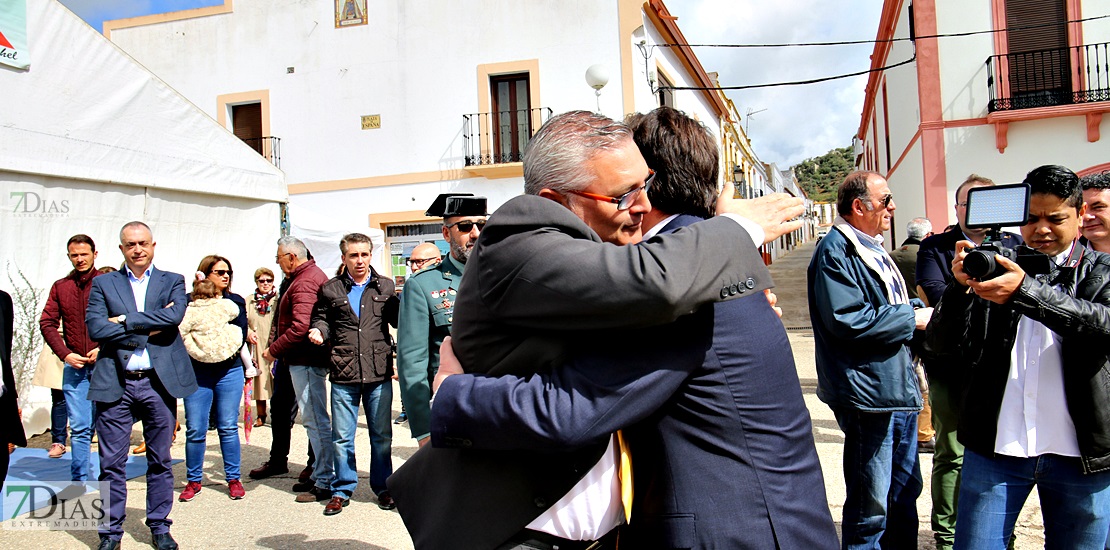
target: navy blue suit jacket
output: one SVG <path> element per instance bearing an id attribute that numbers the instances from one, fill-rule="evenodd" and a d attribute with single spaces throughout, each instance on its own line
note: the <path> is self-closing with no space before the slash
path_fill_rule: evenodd
<path id="1" fill-rule="evenodd" d="M 951 264 L 955 255 L 956 242 L 967 239 L 960 228 L 957 227 L 946 232 L 929 237 L 921 243 L 918 253 L 916 272 L 917 285 L 925 292 L 921 297 L 927 300 L 929 306 L 937 307 L 947 287 L 954 279 L 951 270 Z M 955 355 L 939 357 L 927 352 L 920 346 L 915 346 L 914 351 L 923 357 L 925 368 L 930 378 L 955 384 L 961 383 L 961 374 L 967 367 L 962 359 Z M 1023 244 L 1022 236 L 1004 231 L 1001 236 L 1001 245 L 1010 248 Z M 962 386 L 952 386 L 957 393 L 962 392 Z M 915 335 L 915 342 L 920 340 Z"/>
<path id="2" fill-rule="evenodd" d="M 590 351 L 548 374 L 519 377 L 449 376 L 437 393 L 432 413 L 432 444 L 490 449 L 535 449 L 556 452 L 603 441 L 622 427 L 632 448 L 635 496 L 631 524 L 621 541 L 635 548 L 838 548 L 837 537 L 828 506 L 811 426 L 785 329 L 761 292 L 753 291 L 749 296 L 708 306 L 670 325 L 631 331 L 585 345 Z M 691 216 L 679 216 L 664 231 L 699 221 Z"/>
<path id="3" fill-rule="evenodd" d="M 100 344 L 100 352 L 90 378 L 89 400 L 108 403 L 117 401 L 122 397 L 124 389 L 122 372 L 136 350 L 145 348 L 159 380 L 169 395 L 175 398 L 183 398 L 198 389 L 190 358 L 179 335 L 178 327 L 184 316 L 187 300 L 183 275 L 152 269 L 143 312 L 138 312 L 131 286 L 125 271 L 113 272 L 94 278 L 86 315 L 86 323 L 89 336 Z M 125 323 L 111 323 L 108 318 L 126 315 Z"/>
<path id="4" fill-rule="evenodd" d="M 957 227 L 949 231 L 926 238 L 919 246 L 916 271 L 916 279 L 917 285 L 922 287 L 929 306 L 935 307 L 939 302 L 947 285 L 953 281 L 951 270 L 951 263 L 955 255 L 955 247 L 957 242 L 965 239 L 961 229 Z M 1002 235 L 1001 244 L 1008 248 L 1013 248 L 1024 243 L 1021 236 L 1005 231 Z"/>

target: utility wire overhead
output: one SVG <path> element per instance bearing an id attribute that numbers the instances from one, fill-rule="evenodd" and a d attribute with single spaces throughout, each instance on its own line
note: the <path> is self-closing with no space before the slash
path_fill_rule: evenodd
<path id="1" fill-rule="evenodd" d="M 730 48 L 767 48 L 790 47 L 831 46 L 887 43 L 910 41 L 924 39 L 962 37 L 984 34 L 990 34 L 1018 30 L 1024 30 L 1056 26 L 1060 23 L 1047 23 L 1043 24 L 1012 27 L 997 29 L 928 35 L 923 35 L 912 37 L 902 37 L 879 40 L 861 40 L 791 43 L 763 44 L 699 44 L 677 43 L 653 44 L 650 47 L 707 47 Z M 1110 14 L 1065 21 L 1065 24 L 1079 23 L 1110 18 Z"/>
<path id="2" fill-rule="evenodd" d="M 660 89 L 683 90 L 741 90 L 759 88 L 786 86 L 804 85 L 817 83 L 863 75 L 875 72 L 879 72 L 890 69 L 909 64 L 916 60 L 916 54 L 912 57 L 903 61 L 881 67 L 851 73 L 813 79 L 797 81 L 771 83 L 737 86 L 705 87 L 688 87 L 672 86 L 660 87 Z"/>
<path id="3" fill-rule="evenodd" d="M 680 47 L 684 46 L 697 47 L 754 48 L 793 47 L 889 43 L 930 38 L 940 38 L 959 37 L 1008 31 L 1040 28 L 1058 25 L 1054 23 L 980 31 L 973 31 L 922 36 L 872 40 L 770 44 L 652 44 L 646 50 L 641 46 L 645 56 L 645 63 L 650 54 L 650 48 L 659 47 Z M 916 60 L 916 54 L 910 58 L 900 62 L 862 71 L 806 80 L 734 86 L 705 87 L 679 86 L 660 87 L 675 90 L 739 90 L 812 84 L 853 77 L 886 70 L 909 64 Z M 1110 14 L 1079 19 L 1066 21 L 1066 23 L 1076 23 L 1110 18 Z"/>

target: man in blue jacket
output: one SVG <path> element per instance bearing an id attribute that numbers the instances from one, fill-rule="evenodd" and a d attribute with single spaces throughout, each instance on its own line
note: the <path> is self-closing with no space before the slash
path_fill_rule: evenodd
<path id="1" fill-rule="evenodd" d="M 877 173 L 859 171 L 849 174 L 838 189 L 837 202 L 838 214 L 833 229 L 818 245 L 808 269 L 808 298 L 815 339 L 819 398 L 831 407 L 845 436 L 844 469 L 846 491 L 842 527 L 842 548 L 916 548 L 918 519 L 915 502 L 923 487 L 917 452 L 917 416 L 922 404 L 909 346 L 915 329 L 924 329 L 932 312 L 931 308 L 913 309 L 902 276 L 884 248 L 882 233 L 889 230 L 895 205 L 886 180 Z"/>
<path id="2" fill-rule="evenodd" d="M 153 546 L 159 550 L 175 550 L 179 547 L 169 532 L 172 522 L 169 517 L 173 498 L 173 477 L 170 448 L 176 414 L 176 399 L 187 397 L 198 388 L 193 367 L 178 330 L 187 306 L 184 278 L 179 274 L 159 270 L 153 266 L 155 242 L 150 228 L 144 222 L 132 221 L 123 226 L 120 233 L 120 250 L 125 259 L 125 269 L 93 278 L 85 319 L 88 336 L 100 344 L 101 350 L 90 376 L 88 398 L 96 403 L 96 432 L 99 436 L 100 482 L 109 482 L 110 502 L 108 528 L 100 532 L 99 550 L 116 550 L 123 536 L 127 493 L 125 468 L 132 427 L 137 420 L 143 422 L 143 437 L 146 442 L 147 470 L 146 524 L 151 530 Z"/>

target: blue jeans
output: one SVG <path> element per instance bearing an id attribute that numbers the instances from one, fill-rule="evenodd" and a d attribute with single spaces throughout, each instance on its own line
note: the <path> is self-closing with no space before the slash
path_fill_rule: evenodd
<path id="1" fill-rule="evenodd" d="M 310 444 L 316 455 L 316 459 L 312 477 L 317 488 L 330 491 L 334 475 L 334 448 L 331 437 L 332 432 L 331 421 L 327 411 L 326 368 L 297 365 L 290 365 L 288 367 L 304 426 L 307 432 Z"/>
<path id="2" fill-rule="evenodd" d="M 209 416 L 214 404 L 216 415 L 216 425 L 224 467 L 225 479 L 229 481 L 240 479 L 240 446 L 238 430 L 238 413 L 243 394 L 244 376 L 242 367 L 238 364 L 229 368 L 198 364 L 195 369 L 198 386 L 197 391 L 184 398 L 186 421 L 186 449 L 187 481 L 201 482 L 206 446 L 206 435 L 209 425 Z"/>
<path id="3" fill-rule="evenodd" d="M 386 479 L 392 474 L 391 449 L 392 427 L 391 419 L 392 385 L 390 380 L 369 384 L 353 383 L 331 383 L 332 431 L 335 453 L 335 480 L 332 487 L 335 496 L 350 498 L 358 484 L 354 439 L 356 434 L 359 406 L 361 401 L 366 415 L 370 439 L 370 488 L 377 495 L 386 490 Z"/>
<path id="4" fill-rule="evenodd" d="M 988 457 L 965 448 L 962 481 L 960 489 L 955 548 L 982 550 L 1004 549 L 1012 534 L 1017 517 L 1033 486 L 1037 486 L 1045 529 L 1045 549 L 1102 550 L 1105 546 L 1110 525 L 1110 472 L 1084 474 L 1079 458 L 1047 454 L 1036 457 L 1022 458 L 999 455 Z"/>
<path id="5" fill-rule="evenodd" d="M 847 549 L 862 549 L 879 548 L 902 549 L 917 547 L 918 523 L 916 501 L 923 488 L 923 483 L 917 451 L 917 412 L 865 412 L 847 409 L 833 409 L 836 419 L 845 436 L 843 463 L 846 491 L 842 525 L 842 548 Z"/>
<path id="6" fill-rule="evenodd" d="M 87 481 L 91 455 L 90 450 L 95 418 L 95 407 L 88 397 L 89 383 L 88 379 L 90 367 L 76 368 L 66 364 L 63 370 L 63 384 L 64 403 L 70 427 L 71 461 L 71 481 Z"/>

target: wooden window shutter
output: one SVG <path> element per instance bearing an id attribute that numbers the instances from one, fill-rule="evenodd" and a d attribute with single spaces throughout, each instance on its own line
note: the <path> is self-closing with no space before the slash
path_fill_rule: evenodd
<path id="1" fill-rule="evenodd" d="M 232 107 L 232 127 L 234 134 L 261 154 L 263 149 L 262 138 L 262 116 L 261 103 L 247 103 L 249 104 L 236 105 Z"/>
<path id="2" fill-rule="evenodd" d="M 1009 76 L 1011 97 L 1020 102 L 1027 102 L 1029 107 L 1070 103 L 1071 82 L 1067 32 L 1067 13 L 1065 0 L 1006 0 L 1006 12 Z"/>

